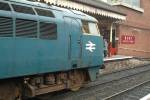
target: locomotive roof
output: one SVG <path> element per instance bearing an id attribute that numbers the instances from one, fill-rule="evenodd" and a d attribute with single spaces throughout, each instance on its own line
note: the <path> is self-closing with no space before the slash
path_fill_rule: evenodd
<path id="1" fill-rule="evenodd" d="M 62 12 L 60 13 L 58 17 L 57 15 L 55 16 L 56 18 L 62 16 L 63 17 L 67 17 L 78 18 L 83 20 L 87 20 L 95 22 L 97 22 L 97 20 L 93 17 L 86 14 L 80 11 L 69 9 L 59 7 L 51 5 L 50 5 L 43 3 L 31 1 L 25 0 L 1 0 L 3 1 L 7 1 L 19 4 L 28 5 L 35 7 L 45 8 L 46 9 L 51 9 L 49 10 L 53 11 L 54 15 L 56 13 L 55 10 Z"/>

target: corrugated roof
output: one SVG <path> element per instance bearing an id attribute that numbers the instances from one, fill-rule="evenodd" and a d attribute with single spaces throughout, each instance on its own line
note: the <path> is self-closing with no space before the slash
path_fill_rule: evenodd
<path id="1" fill-rule="evenodd" d="M 122 20 L 126 20 L 126 18 L 125 14 L 120 12 L 121 11 L 117 11 L 118 9 L 113 6 L 110 5 L 99 1 L 87 0 L 42 0 L 45 1 L 47 3 L 54 5 L 63 7 L 71 9 L 79 10 L 84 12 L 96 14 L 103 16 L 112 18 Z"/>
<path id="2" fill-rule="evenodd" d="M 119 10 L 120 9 L 116 6 L 111 5 L 107 3 L 103 2 L 99 0 L 100 1 L 94 0 L 70 0 L 72 1 L 85 4 L 87 5 L 94 6 L 94 7 L 102 9 L 113 12 L 123 15 L 127 15 L 126 14 Z"/>

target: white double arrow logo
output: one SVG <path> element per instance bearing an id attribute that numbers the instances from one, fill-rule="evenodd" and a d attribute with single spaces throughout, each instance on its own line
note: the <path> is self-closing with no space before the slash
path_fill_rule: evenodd
<path id="1" fill-rule="evenodd" d="M 90 50 L 88 51 L 93 52 L 93 50 L 97 49 L 96 48 L 96 44 L 95 44 L 90 41 L 88 41 L 88 43 L 86 45 L 86 50 Z"/>

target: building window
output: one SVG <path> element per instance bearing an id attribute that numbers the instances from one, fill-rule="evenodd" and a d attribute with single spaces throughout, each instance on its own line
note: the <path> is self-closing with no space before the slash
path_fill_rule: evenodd
<path id="1" fill-rule="evenodd" d="M 99 0 L 105 2 L 107 3 L 107 0 Z"/>
<path id="2" fill-rule="evenodd" d="M 134 7 L 139 7 L 140 9 L 140 0 L 122 0 L 123 2 L 130 5 Z"/>
<path id="3" fill-rule="evenodd" d="M 113 3 L 124 3 L 133 7 L 137 7 L 140 8 L 140 0 L 108 0 L 108 2 Z"/>
<path id="4" fill-rule="evenodd" d="M 140 0 L 132 0 L 132 5 L 140 8 Z"/>
<path id="5" fill-rule="evenodd" d="M 108 3 L 115 5 L 121 5 L 129 8 L 143 13 L 144 11 L 145 10 L 141 8 L 141 4 L 140 0 L 108 0 Z"/>
<path id="6" fill-rule="evenodd" d="M 107 0 L 108 3 L 115 3 L 119 2 L 119 0 Z"/>

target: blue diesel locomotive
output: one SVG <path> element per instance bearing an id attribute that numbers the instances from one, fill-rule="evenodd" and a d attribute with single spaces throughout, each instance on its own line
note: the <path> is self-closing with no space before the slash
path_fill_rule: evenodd
<path id="1" fill-rule="evenodd" d="M 33 2 L 25 0 L 0 0 L 0 100 L 19 100 L 24 97 L 28 98 L 47 93 L 64 89 L 76 90 L 80 88 L 83 84 L 83 83 L 95 80 L 98 72 L 103 63 L 103 41 L 98 29 L 97 24 L 97 20 L 90 16 L 81 12 L 74 10 L 66 9 L 58 7 L 37 2 Z"/>

